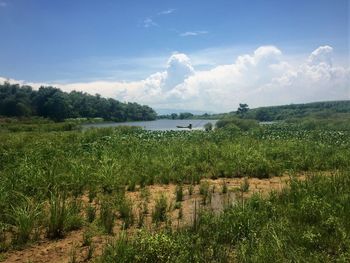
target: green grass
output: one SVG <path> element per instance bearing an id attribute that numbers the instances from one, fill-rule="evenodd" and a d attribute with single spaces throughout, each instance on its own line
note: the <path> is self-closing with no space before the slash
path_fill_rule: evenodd
<path id="1" fill-rule="evenodd" d="M 256 195 L 245 202 L 238 203 L 228 208 L 221 214 L 215 215 L 210 212 L 202 212 L 199 216 L 196 228 L 185 228 L 175 231 L 161 231 L 154 233 L 142 230 L 136 238 L 120 240 L 115 244 L 107 247 L 102 255 L 101 262 L 113 262 L 117 259 L 123 258 L 120 262 L 281 262 L 348 262 L 350 258 L 350 224 L 348 219 L 350 215 L 350 173 L 343 173 L 330 176 L 312 176 L 305 181 L 292 181 L 291 187 L 278 194 L 272 193 L 267 199 Z"/>
<path id="2" fill-rule="evenodd" d="M 168 202 L 168 201 L 165 195 L 160 195 L 156 200 L 154 209 L 152 213 L 152 221 L 156 223 L 165 222 L 167 218 Z"/>
<path id="3" fill-rule="evenodd" d="M 312 172 L 350 171 L 350 134 L 349 130 L 328 129 L 306 129 L 303 125 L 283 123 L 274 125 L 254 127 L 245 131 L 241 129 L 219 129 L 209 132 L 202 131 L 182 132 L 166 131 L 153 132 L 127 127 L 100 129 L 64 131 L 59 129 L 48 132 L 41 129 L 28 132 L 0 132 L 0 226 L 6 226 L 6 230 L 0 229 L 0 249 L 6 250 L 9 243 L 25 243 L 33 239 L 36 229 L 45 229 L 49 238 L 61 238 L 69 231 L 80 228 L 87 222 L 94 222 L 95 212 L 88 208 L 84 214 L 84 206 L 74 202 L 86 193 L 90 200 L 98 203 L 97 220 L 106 233 L 112 233 L 117 213 L 124 214 L 125 225 L 131 225 L 132 209 L 129 204 L 118 208 L 119 197 L 127 190 L 133 191 L 141 188 L 142 197 L 147 205 L 149 193 L 143 188 L 145 185 L 174 183 L 179 185 L 176 193 L 179 202 L 184 193 L 181 184 L 189 184 L 188 194 L 194 194 L 194 185 L 204 178 L 243 177 L 251 177 L 266 178 L 288 172 L 292 174 L 307 171 Z M 154 222 L 166 221 L 163 215 L 168 206 L 167 201 L 159 201 L 159 207 L 154 212 Z M 36 217 L 35 206 L 27 207 L 20 196 L 34 204 L 43 204 L 40 216 Z M 142 227 L 147 208 L 144 213 L 137 215 L 137 226 Z M 239 245 L 243 257 L 247 247 L 254 246 L 253 242 Z M 209 188 L 203 192 L 203 185 L 201 191 L 208 202 L 212 193 Z M 12 240 L 4 245 L 1 239 L 5 231 Z M 310 234 L 305 234 L 305 240 L 318 240 L 310 229 Z M 271 229 L 266 229 L 266 236 Z M 222 191 L 227 192 L 224 185 Z M 207 259 L 213 258 L 209 254 Z M 216 253 L 225 253 L 220 250 Z"/>

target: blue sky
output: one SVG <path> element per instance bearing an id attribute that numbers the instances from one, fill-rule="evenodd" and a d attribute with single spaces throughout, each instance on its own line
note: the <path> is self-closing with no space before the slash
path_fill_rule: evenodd
<path id="1" fill-rule="evenodd" d="M 0 77 L 36 83 L 49 83 L 66 84 L 105 81 L 133 82 L 145 80 L 153 74 L 164 71 L 169 65 L 168 59 L 176 52 L 187 55 L 195 72 L 209 70 L 219 66 L 232 63 L 242 54 L 251 54 L 258 48 L 264 46 L 275 46 L 283 52 L 284 61 L 291 63 L 303 63 L 298 58 L 306 58 L 320 46 L 331 46 L 333 55 L 333 62 L 348 69 L 349 57 L 349 0 L 328 0 L 288 1 L 274 0 L 236 1 L 232 0 L 204 1 L 164 1 L 145 1 L 141 0 L 121 1 L 64 0 L 58 1 L 36 0 L 0 0 L 0 31 L 2 38 L 0 42 Z"/>

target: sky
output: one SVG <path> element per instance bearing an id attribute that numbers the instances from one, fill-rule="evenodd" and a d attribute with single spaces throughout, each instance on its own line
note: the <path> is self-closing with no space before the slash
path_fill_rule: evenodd
<path id="1" fill-rule="evenodd" d="M 252 107 L 329 100 L 350 99 L 350 67 L 349 28 L 350 0 L 219 0 L 213 1 L 197 0 L 159 1 L 151 0 L 74 0 L 49 1 L 45 0 L 0 0 L 0 82 L 6 80 L 14 83 L 27 84 L 37 88 L 43 85 L 51 85 L 66 91 L 77 90 L 114 98 L 124 102 L 131 101 L 149 105 L 157 109 L 180 109 L 216 112 L 233 111 L 241 101 Z"/>

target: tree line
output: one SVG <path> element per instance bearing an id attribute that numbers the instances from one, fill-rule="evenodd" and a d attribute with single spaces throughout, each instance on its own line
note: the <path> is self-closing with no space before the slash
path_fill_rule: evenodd
<path id="1" fill-rule="evenodd" d="M 57 88 L 51 87 L 40 87 L 37 91 L 31 87 L 26 85 L 22 86 L 18 84 L 11 84 L 6 82 L 0 85 L 0 116 L 17 117 L 25 117 L 38 116 L 48 118 L 57 121 L 61 121 L 67 118 L 95 118 L 99 117 L 105 120 L 118 121 L 118 122 L 125 121 L 154 120 L 157 114 L 151 107 L 134 103 L 123 103 L 111 98 L 102 98 L 99 94 L 91 95 L 83 92 L 73 91 L 69 93 L 63 91 Z"/>

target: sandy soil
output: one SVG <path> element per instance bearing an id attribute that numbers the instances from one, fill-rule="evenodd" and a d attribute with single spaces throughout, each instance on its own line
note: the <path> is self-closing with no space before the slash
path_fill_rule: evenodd
<path id="1" fill-rule="evenodd" d="M 287 185 L 290 178 L 287 174 L 283 176 L 264 179 L 248 178 L 249 190 L 245 192 L 239 190 L 244 181 L 244 178 L 231 178 L 212 180 L 207 180 L 210 186 L 211 196 L 211 202 L 207 202 L 207 205 L 203 205 L 202 197 L 199 193 L 199 185 L 194 186 L 193 194 L 189 196 L 189 186 L 184 184 L 184 199 L 181 203 L 183 217 L 179 220 L 179 209 L 174 209 L 176 185 L 155 185 L 147 187 L 150 193 L 148 203 L 148 213 L 145 219 L 145 227 L 150 228 L 155 227 L 152 223 L 151 214 L 156 200 L 161 194 L 166 195 L 171 207 L 167 215 L 171 218 L 171 223 L 174 228 L 193 223 L 195 212 L 204 207 L 211 209 L 215 212 L 219 212 L 223 210 L 224 206 L 233 203 L 250 196 L 254 193 L 260 193 L 265 196 L 271 191 L 279 191 Z M 69 233 L 62 239 L 53 241 L 45 239 L 27 246 L 21 250 L 13 250 L 1 255 L 0 256 L 0 261 L 7 262 L 41 263 L 52 262 L 72 262 L 73 255 L 75 255 L 76 262 L 87 262 L 88 247 L 82 246 L 84 228 L 77 231 L 73 231 Z M 112 236 L 103 235 L 99 234 L 93 238 L 94 256 L 95 257 L 101 254 L 104 246 Z M 145 199 L 141 197 L 141 191 L 138 190 L 134 192 L 126 192 L 127 196 L 132 200 L 135 217 L 138 215 L 140 205 Z M 121 221 L 117 220 L 116 225 L 114 229 L 115 237 L 120 233 Z M 136 225 L 128 230 L 129 235 L 133 235 L 137 229 Z M 225 181 L 228 191 L 224 194 L 221 192 Z M 299 180 L 305 180 L 306 174 L 297 176 Z M 87 195 L 82 198 L 83 203 L 88 203 Z"/>

